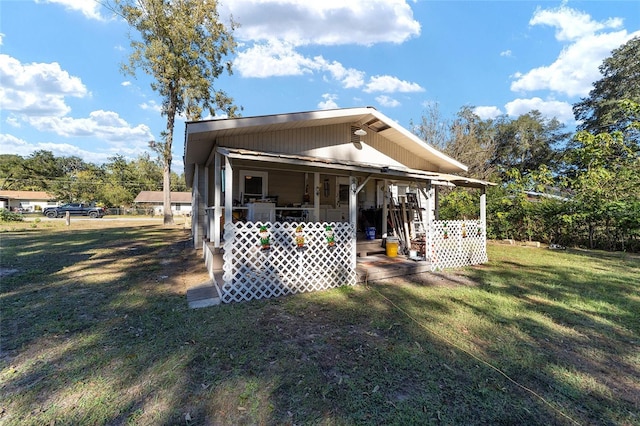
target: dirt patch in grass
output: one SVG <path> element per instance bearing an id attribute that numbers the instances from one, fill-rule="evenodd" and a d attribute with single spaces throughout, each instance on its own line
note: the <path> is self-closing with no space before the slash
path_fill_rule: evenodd
<path id="1" fill-rule="evenodd" d="M 425 286 L 432 286 L 454 288 L 460 286 L 476 286 L 480 284 L 474 279 L 462 273 L 455 271 L 447 271 L 445 272 L 435 272 L 401 276 L 399 277 L 387 278 L 383 280 L 386 283 L 400 285 Z"/>

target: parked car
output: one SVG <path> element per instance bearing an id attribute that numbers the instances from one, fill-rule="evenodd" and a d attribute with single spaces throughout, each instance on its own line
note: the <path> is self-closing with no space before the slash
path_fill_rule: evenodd
<path id="1" fill-rule="evenodd" d="M 58 218 L 66 216 L 67 211 L 71 216 L 88 216 L 92 218 L 102 218 L 105 214 L 105 210 L 101 207 L 97 207 L 92 205 L 80 203 L 69 203 L 60 206 L 52 207 L 47 207 L 43 209 L 43 214 L 49 218 Z"/>

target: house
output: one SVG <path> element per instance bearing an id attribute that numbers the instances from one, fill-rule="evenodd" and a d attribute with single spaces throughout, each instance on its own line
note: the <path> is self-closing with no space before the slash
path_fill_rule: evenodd
<path id="1" fill-rule="evenodd" d="M 134 200 L 134 203 L 142 207 L 154 209 L 152 213 L 162 215 L 164 211 L 164 196 L 162 191 L 141 191 Z M 173 215 L 189 215 L 192 209 L 191 202 L 191 192 L 175 192 L 171 191 L 171 209 Z"/>
<path id="2" fill-rule="evenodd" d="M 223 302 L 241 301 L 323 289 L 357 282 L 358 245 L 368 232 L 399 246 L 401 255 L 410 255 L 429 263 L 432 270 L 486 262 L 486 182 L 456 175 L 468 171 L 466 166 L 432 147 L 373 107 L 362 107 L 190 122 L 186 124 L 184 157 L 186 184 L 192 189 L 192 235 L 194 247 L 203 249 L 203 256 Z M 437 221 L 437 188 L 442 185 L 474 187 L 481 191 L 479 217 L 474 220 Z"/>
<path id="3" fill-rule="evenodd" d="M 42 211 L 45 207 L 58 205 L 54 196 L 44 191 L 3 190 L 0 190 L 0 208 L 8 209 L 12 211 L 29 212 Z"/>

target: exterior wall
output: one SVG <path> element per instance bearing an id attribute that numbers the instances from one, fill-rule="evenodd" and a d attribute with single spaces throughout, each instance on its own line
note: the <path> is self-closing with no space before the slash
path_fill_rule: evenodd
<path id="1" fill-rule="evenodd" d="M 238 136 L 218 138 L 217 143 L 222 146 L 260 151 L 277 152 L 298 155 L 314 156 L 324 158 L 333 158 L 372 164 L 391 165 L 396 165 L 400 164 L 410 168 L 437 171 L 434 165 L 401 147 L 392 144 L 385 138 L 373 131 L 361 138 L 363 149 L 357 149 L 351 142 L 352 132 L 350 124 L 341 124 L 332 126 L 312 127 L 263 133 L 259 135 L 249 134 Z"/>
<path id="2" fill-rule="evenodd" d="M 16 199 L 2 199 L 0 202 L 0 208 L 12 210 L 28 212 L 40 211 L 47 207 L 52 206 L 56 206 L 60 203 L 44 200 Z"/>
<path id="3" fill-rule="evenodd" d="M 171 206 L 172 213 L 177 216 L 188 215 L 192 212 L 192 208 L 191 204 L 181 203 L 172 203 Z M 164 211 L 164 207 L 163 204 L 153 204 L 148 207 L 153 208 L 154 214 L 162 215 Z"/>
<path id="4" fill-rule="evenodd" d="M 206 175 L 204 166 L 196 164 L 192 192 L 192 236 L 195 250 L 202 248 L 203 239 L 207 237 L 206 231 L 207 221 L 205 198 L 205 187 Z"/>

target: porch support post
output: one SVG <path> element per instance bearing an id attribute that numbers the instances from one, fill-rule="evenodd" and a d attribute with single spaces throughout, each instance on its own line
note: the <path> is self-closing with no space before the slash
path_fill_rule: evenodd
<path id="1" fill-rule="evenodd" d="M 355 176 L 350 176 L 349 179 L 350 183 L 349 198 L 349 219 L 350 223 L 353 228 L 354 232 L 354 240 L 352 245 L 351 256 L 352 268 L 356 269 L 357 247 L 357 195 L 358 191 L 357 186 L 357 180 Z"/>
<path id="2" fill-rule="evenodd" d="M 434 193 L 434 204 L 433 208 L 434 214 L 434 220 L 439 220 L 439 186 L 435 184 Z"/>
<path id="3" fill-rule="evenodd" d="M 313 210 L 314 218 L 313 220 L 320 223 L 320 172 L 314 172 L 314 206 Z"/>
<path id="4" fill-rule="evenodd" d="M 204 171 L 204 191 L 203 198 L 205 210 L 205 214 L 204 218 L 206 222 L 204 227 L 205 231 L 203 236 L 205 241 L 211 241 L 211 235 L 212 231 L 211 224 L 211 213 L 209 209 L 210 205 L 209 193 L 210 179 L 210 168 L 209 164 L 205 164 Z"/>
<path id="5" fill-rule="evenodd" d="M 349 179 L 350 181 L 350 189 L 349 194 L 350 192 L 349 203 L 349 220 L 352 225 L 356 228 L 357 224 L 357 195 L 358 191 L 357 184 L 357 179 L 351 175 Z"/>
<path id="6" fill-rule="evenodd" d="M 193 244 L 195 249 L 201 249 L 201 226 L 200 222 L 201 198 L 201 189 L 199 185 L 199 167 L 197 163 L 194 168 L 194 172 L 192 192 L 192 232 Z"/>
<path id="7" fill-rule="evenodd" d="M 388 205 L 389 201 L 388 188 L 388 182 L 385 178 L 383 181 L 382 195 L 383 193 L 382 200 L 382 227 L 381 231 L 383 236 L 388 233 L 388 223 L 387 219 L 388 215 Z"/>
<path id="8" fill-rule="evenodd" d="M 233 171 L 231 162 L 228 156 L 225 156 L 225 174 L 224 172 L 225 180 L 225 198 L 224 221 L 225 224 L 229 223 L 233 223 Z"/>
<path id="9" fill-rule="evenodd" d="M 482 228 L 485 236 L 484 239 L 484 247 L 486 253 L 486 235 L 487 230 L 486 223 L 486 188 L 484 185 L 481 190 L 480 203 L 480 225 Z"/>
<path id="10" fill-rule="evenodd" d="M 423 213 L 423 222 L 426 227 L 425 237 L 426 241 L 425 254 L 427 260 L 431 261 L 431 256 L 433 248 L 433 223 L 435 219 L 435 188 L 431 181 L 427 181 L 426 189 L 420 188 L 426 200 L 425 210 Z"/>
<path id="11" fill-rule="evenodd" d="M 210 223 L 210 229 L 212 229 L 214 246 L 216 248 L 220 248 L 220 225 L 222 214 L 221 202 L 222 192 L 221 179 L 222 175 L 221 156 L 217 151 L 214 158 L 214 169 L 213 173 L 214 191 L 214 201 L 213 205 L 214 209 L 213 214 L 212 223 Z"/>

